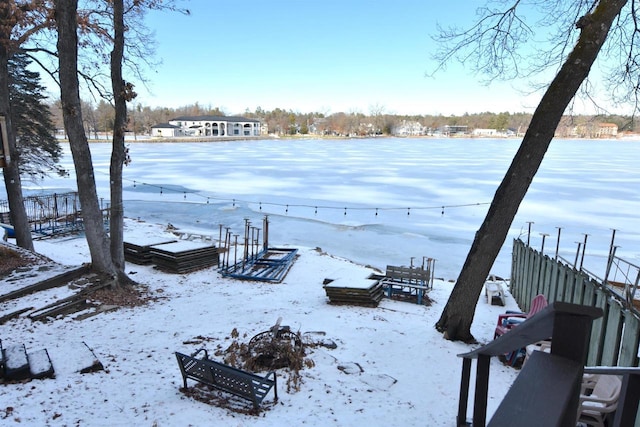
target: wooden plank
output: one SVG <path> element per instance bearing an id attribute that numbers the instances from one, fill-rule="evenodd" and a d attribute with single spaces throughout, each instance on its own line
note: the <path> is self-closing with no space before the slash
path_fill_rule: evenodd
<path id="1" fill-rule="evenodd" d="M 595 306 L 596 300 L 595 292 L 597 285 L 594 280 L 590 280 L 585 283 L 585 286 L 583 300 L 583 304 L 590 306 Z"/>
<path id="2" fill-rule="evenodd" d="M 89 306 L 85 298 L 75 300 L 66 302 L 50 309 L 45 311 L 41 311 L 37 314 L 28 316 L 33 320 L 45 321 L 47 318 L 79 311 L 84 309 Z"/>
<path id="3" fill-rule="evenodd" d="M 413 268 L 387 265 L 386 272 L 386 277 L 393 280 L 414 282 L 412 281 L 424 282 L 428 282 L 430 279 L 430 271 L 419 268 Z"/>
<path id="4" fill-rule="evenodd" d="M 603 310 L 603 317 L 594 320 L 590 339 L 590 347 L 587 359 L 587 363 L 592 366 L 600 365 L 602 356 L 602 348 L 605 334 L 606 320 L 608 313 L 607 295 L 602 289 L 598 288 L 594 290 L 596 302 L 594 306 Z"/>
<path id="5" fill-rule="evenodd" d="M 545 294 L 545 280 L 547 276 L 547 269 L 548 265 L 549 257 L 545 255 L 540 255 L 540 269 L 538 279 L 536 283 L 536 287 L 537 291 L 536 294 Z"/>
<path id="6" fill-rule="evenodd" d="M 537 294 L 537 285 L 540 269 L 540 258 L 536 251 L 535 252 L 532 247 L 530 252 L 532 257 L 531 270 L 531 278 L 529 282 L 528 291 L 527 297 L 525 301 L 522 301 L 522 307 L 525 312 L 528 312 L 530 308 L 530 304 L 533 299 Z"/>
<path id="7" fill-rule="evenodd" d="M 544 275 L 542 279 L 541 289 L 541 293 L 546 296 L 550 294 L 550 288 L 551 278 L 554 271 L 554 267 L 555 263 L 551 258 L 545 256 L 544 267 Z"/>
<path id="8" fill-rule="evenodd" d="M 571 398 L 579 388 L 582 375 L 582 364 L 550 354 L 536 351 L 530 357 L 510 388 L 488 424 L 489 427 L 503 427 L 517 425 L 521 427 L 556 426 L 565 418 L 565 414 L 573 410 L 573 419 L 575 424 L 575 415 L 577 408 L 571 408 L 572 404 Z"/>
<path id="9" fill-rule="evenodd" d="M 161 240 L 159 237 L 152 240 L 148 239 L 145 241 L 135 243 L 125 242 L 123 243 L 125 259 L 128 262 L 143 265 L 152 263 L 151 248 L 157 246 L 170 243 L 175 243 L 176 239 L 167 239 Z"/>
<path id="10" fill-rule="evenodd" d="M 589 280 L 585 275 L 580 273 L 576 275 L 574 286 L 574 290 L 573 295 L 572 302 L 576 304 L 583 304 L 583 300 L 584 294 L 585 282 Z"/>
<path id="11" fill-rule="evenodd" d="M 525 279 L 525 287 L 521 290 L 523 291 L 518 302 L 518 304 L 523 311 L 527 311 L 529 304 L 533 298 L 533 278 L 535 267 L 535 261 L 536 255 L 534 249 L 529 247 L 527 250 L 527 267 Z"/>
<path id="12" fill-rule="evenodd" d="M 383 295 L 382 288 L 378 291 L 373 292 L 369 293 L 353 292 L 345 292 L 343 288 L 338 292 L 334 292 L 328 288 L 326 291 L 327 296 L 333 301 L 338 300 L 353 300 L 372 301 L 376 300 Z"/>
<path id="13" fill-rule="evenodd" d="M 186 242 L 167 243 L 160 246 L 153 246 L 150 250 L 152 262 L 156 264 L 159 269 L 168 272 L 181 274 L 216 265 L 219 263 L 219 259 L 218 248 L 207 244 L 204 245 L 186 241 Z"/>
<path id="14" fill-rule="evenodd" d="M 529 249 L 521 242 L 521 249 L 520 254 L 521 258 L 520 267 L 520 280 L 519 285 L 513 285 L 512 283 L 514 293 L 512 294 L 518 303 L 519 303 L 523 300 L 528 282 L 528 275 L 529 253 Z"/>
<path id="15" fill-rule="evenodd" d="M 608 314 L 607 316 L 606 331 L 603 346 L 603 350 L 601 364 L 607 366 L 615 366 L 617 362 L 622 329 L 622 310 L 621 306 L 613 301 L 610 301 Z"/>
<path id="16" fill-rule="evenodd" d="M 640 336 L 640 320 L 637 315 L 628 310 L 624 310 L 624 330 L 622 340 L 620 353 L 617 365 L 620 366 L 636 366 L 636 363 L 639 352 Z"/>
<path id="17" fill-rule="evenodd" d="M 509 283 L 509 289 L 516 300 L 519 293 L 522 285 L 522 280 L 524 268 L 524 260 L 522 254 L 524 249 L 524 245 L 520 239 L 513 239 L 513 253 L 511 261 L 511 280 Z"/>
<path id="18" fill-rule="evenodd" d="M 564 302 L 571 303 L 573 302 L 573 298 L 577 276 L 579 273 L 575 270 L 568 270 L 565 285 L 563 299 Z"/>
<path id="19" fill-rule="evenodd" d="M 558 284 L 560 278 L 564 273 L 559 262 L 554 260 L 552 268 L 552 274 L 550 278 L 549 290 L 549 294 L 546 295 L 549 302 L 553 302 L 557 300 Z"/>
<path id="20" fill-rule="evenodd" d="M 45 306 L 40 308 L 29 314 L 29 318 L 34 320 L 40 317 L 42 313 L 46 311 L 51 313 L 50 309 L 55 310 L 60 307 L 64 306 L 69 303 L 76 303 L 79 301 L 85 301 L 86 297 L 93 292 L 98 290 L 112 285 L 113 284 L 110 280 L 109 282 L 100 283 L 86 287 L 77 293 L 71 296 L 57 300 Z"/>
<path id="21" fill-rule="evenodd" d="M 561 274 L 559 278 L 557 290 L 556 301 L 565 302 L 565 296 L 567 283 L 571 280 L 572 276 L 572 272 L 564 269 L 564 274 Z"/>
<path id="22" fill-rule="evenodd" d="M 0 326 L 9 320 L 19 317 L 22 314 L 33 309 L 35 307 L 26 307 L 28 308 L 23 308 L 12 312 L 8 314 L 1 317 L 0 318 Z"/>
<path id="23" fill-rule="evenodd" d="M 459 401 L 457 419 L 456 426 L 465 426 L 469 425 L 467 422 L 467 415 L 466 417 L 468 402 L 469 390 L 471 374 L 471 359 L 464 358 L 461 378 L 461 382 L 459 396 Z"/>
<path id="24" fill-rule="evenodd" d="M 518 239 L 514 239 L 513 244 L 512 259 L 511 276 L 511 280 L 509 284 L 511 294 L 516 296 L 517 292 L 516 287 L 521 283 L 522 271 L 522 258 L 520 254 L 522 250 L 522 242 Z"/>
<path id="25" fill-rule="evenodd" d="M 37 283 L 0 296 L 0 302 L 22 297 L 35 292 L 61 286 L 86 274 L 90 271 L 90 265 L 83 265 L 83 266 L 69 270 L 63 273 L 41 281 Z"/>
<path id="26" fill-rule="evenodd" d="M 613 427 L 623 427 L 633 425 L 637 427 L 640 426 L 640 411 L 638 411 L 640 390 L 640 373 L 635 372 L 633 373 L 628 373 L 623 376 L 623 381 L 619 400 L 613 424 Z"/>
<path id="27" fill-rule="evenodd" d="M 336 287 L 333 287 L 328 284 L 324 286 L 326 294 L 332 304 L 350 304 L 376 307 L 384 295 L 382 286 L 379 282 L 375 282 L 371 287 L 365 288 L 352 288 L 340 286 Z"/>
<path id="28" fill-rule="evenodd" d="M 484 426 L 486 421 L 488 391 L 490 356 L 479 355 L 476 364 L 476 384 L 474 396 L 473 421 L 473 426 Z"/>
<path id="29" fill-rule="evenodd" d="M 519 283 L 511 283 L 511 287 L 512 295 L 518 304 L 521 301 L 525 286 L 526 286 L 527 268 L 527 253 L 526 248 L 522 245 L 521 257 L 520 266 L 520 278 Z"/>

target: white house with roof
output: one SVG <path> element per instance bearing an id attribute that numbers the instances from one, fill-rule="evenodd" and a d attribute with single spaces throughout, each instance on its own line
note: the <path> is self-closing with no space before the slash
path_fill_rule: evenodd
<path id="1" fill-rule="evenodd" d="M 426 132 L 426 128 L 416 121 L 403 120 L 395 126 L 392 131 L 394 135 L 403 136 L 415 136 L 424 135 Z"/>
<path id="2" fill-rule="evenodd" d="M 261 136 L 261 123 L 259 120 L 242 117 L 230 116 L 206 116 L 182 116 L 174 118 L 168 122 L 152 126 L 151 130 L 152 136 L 167 137 L 178 137 L 182 136 L 203 137 L 240 137 Z"/>
<path id="3" fill-rule="evenodd" d="M 173 137 L 180 136 L 180 128 L 176 126 L 172 125 L 168 123 L 161 123 L 151 127 L 151 136 L 162 137 Z"/>
<path id="4" fill-rule="evenodd" d="M 618 127 L 616 124 L 612 123 L 600 123 L 598 126 L 597 134 L 596 136 L 600 138 L 606 138 L 617 137 L 618 131 Z"/>

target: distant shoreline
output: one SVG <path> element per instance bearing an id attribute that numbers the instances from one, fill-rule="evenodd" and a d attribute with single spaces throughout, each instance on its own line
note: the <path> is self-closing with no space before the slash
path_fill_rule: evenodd
<path id="1" fill-rule="evenodd" d="M 484 140 L 493 139 L 515 140 L 522 139 L 524 136 L 478 136 L 471 135 L 449 136 L 416 135 L 408 136 L 389 135 L 369 136 L 338 136 L 316 135 L 285 135 L 281 136 L 269 135 L 263 135 L 259 136 L 236 136 L 214 137 L 160 137 L 140 136 L 136 138 L 127 138 L 124 143 L 208 143 L 238 141 L 275 140 L 347 140 L 370 139 L 441 139 L 469 139 Z M 599 139 L 561 137 L 556 139 L 571 140 L 598 141 L 640 141 L 640 135 L 629 135 L 615 138 L 597 138 Z M 95 139 L 88 139 L 88 143 L 111 143 L 112 141 L 109 137 Z M 68 139 L 59 138 L 58 141 L 68 143 Z"/>

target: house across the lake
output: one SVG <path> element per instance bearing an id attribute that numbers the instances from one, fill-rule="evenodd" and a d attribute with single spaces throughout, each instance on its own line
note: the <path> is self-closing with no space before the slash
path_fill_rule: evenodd
<path id="1" fill-rule="evenodd" d="M 231 116 L 182 116 L 173 119 L 166 123 L 158 124 L 151 127 L 151 136 L 162 137 L 182 137 L 186 136 L 197 137 L 238 137 L 261 136 L 261 124 L 259 120 L 241 117 Z"/>

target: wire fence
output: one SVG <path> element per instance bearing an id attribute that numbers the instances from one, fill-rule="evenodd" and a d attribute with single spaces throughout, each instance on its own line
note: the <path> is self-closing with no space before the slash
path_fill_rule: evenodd
<path id="1" fill-rule="evenodd" d="M 83 224 L 80 205 L 77 192 L 67 192 L 65 193 L 56 193 L 25 197 L 23 200 L 29 224 L 33 233 L 38 237 L 44 237 L 82 231 L 84 229 Z M 0 222 L 11 224 L 9 202 L 7 201 L 0 201 Z M 109 208 L 102 207 L 104 222 L 108 223 Z"/>

